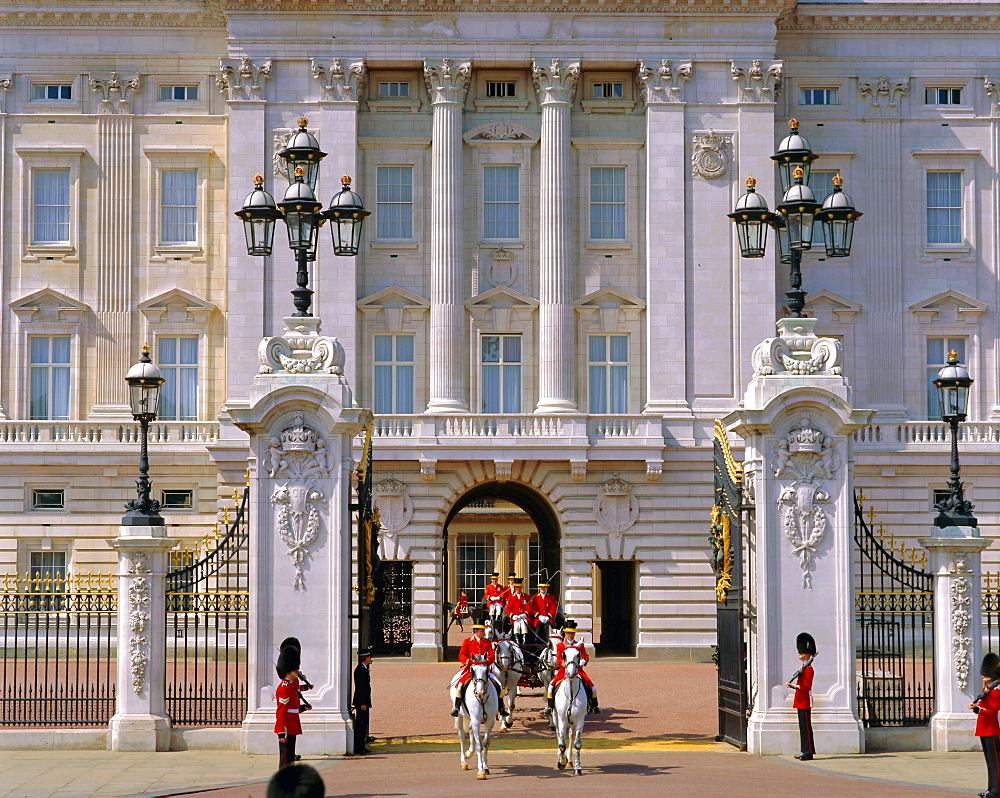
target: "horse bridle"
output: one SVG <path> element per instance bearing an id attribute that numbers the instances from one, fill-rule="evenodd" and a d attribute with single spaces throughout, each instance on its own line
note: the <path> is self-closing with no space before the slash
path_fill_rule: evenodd
<path id="1" fill-rule="evenodd" d="M 498 652 L 496 660 L 501 672 L 512 670 L 516 673 L 524 673 L 524 670 L 514 667 L 514 663 L 517 659 L 514 655 L 514 650 L 509 640 L 497 641 L 497 646 Z M 501 654 L 500 642 L 506 642 L 508 645 L 508 654 Z M 510 665 L 506 666 L 502 666 L 500 663 L 506 660 L 510 660 Z"/>

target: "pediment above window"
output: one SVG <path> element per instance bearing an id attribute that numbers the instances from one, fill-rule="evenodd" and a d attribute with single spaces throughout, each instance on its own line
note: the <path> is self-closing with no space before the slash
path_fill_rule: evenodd
<path id="1" fill-rule="evenodd" d="M 138 308 L 150 323 L 205 323 L 216 306 L 180 289 L 173 289 L 139 303 Z"/>
<path id="2" fill-rule="evenodd" d="M 810 314 L 824 324 L 835 324 L 850 323 L 855 315 L 862 310 L 862 305 L 824 288 L 816 291 L 810 292 L 807 296 L 805 308 Z"/>
<path id="3" fill-rule="evenodd" d="M 988 310 L 988 305 L 967 295 L 952 289 L 948 289 L 925 300 L 912 305 L 908 308 L 918 319 L 922 324 L 931 322 L 967 324 L 976 323 L 980 314 Z"/>
<path id="4" fill-rule="evenodd" d="M 468 143 L 474 146 L 504 144 L 517 144 L 532 147 L 538 140 L 538 135 L 529 128 L 517 122 L 500 120 L 502 121 L 493 121 L 477 126 L 466 133 L 462 138 Z"/>
<path id="5" fill-rule="evenodd" d="M 398 286 L 390 286 L 357 301 L 356 305 L 370 322 L 380 322 L 388 332 L 402 332 L 409 325 L 419 323 L 427 312 L 430 305 L 428 300 Z"/>
<path id="6" fill-rule="evenodd" d="M 573 304 L 582 321 L 590 325 L 594 331 L 610 333 L 619 331 L 622 324 L 631 324 L 637 322 L 646 304 L 643 299 L 617 288 L 606 286 L 581 298 Z"/>
<path id="7" fill-rule="evenodd" d="M 11 303 L 10 308 L 22 323 L 36 323 L 77 325 L 91 309 L 88 305 L 50 288 L 46 288 L 35 292 L 26 297 Z"/>
<path id="8" fill-rule="evenodd" d="M 538 301 L 506 286 L 498 286 L 474 297 L 466 302 L 465 306 L 481 328 L 500 332 L 520 329 L 521 325 L 528 322 L 538 306 Z"/>

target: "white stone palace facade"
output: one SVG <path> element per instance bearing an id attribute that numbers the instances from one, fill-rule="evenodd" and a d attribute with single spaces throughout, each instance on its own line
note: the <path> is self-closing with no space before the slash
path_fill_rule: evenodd
<path id="1" fill-rule="evenodd" d="M 875 410 L 872 424 L 856 434 L 854 477 L 887 529 L 912 548 L 932 522 L 934 497 L 948 478 L 948 440 L 927 385 L 953 347 L 975 379 L 962 449 L 963 478 L 987 538 L 1000 522 L 1000 216 L 1000 14 L 987 2 L 638 1 L 627 5 L 516 0 L 502 5 L 415 0 L 379 3 L 195 0 L 84 3 L 18 0 L 0 10 L 0 573 L 109 571 L 115 560 L 110 546 L 138 469 L 137 429 L 128 411 L 124 375 L 146 341 L 168 379 L 150 453 L 151 478 L 172 536 L 203 539 L 244 481 L 249 448 L 226 409 L 247 407 L 262 337 L 281 333 L 296 269 L 279 228 L 273 258 L 248 257 L 237 211 L 259 171 L 279 201 L 287 181 L 276 155 L 302 115 L 327 155 L 317 193 L 326 205 L 346 172 L 371 212 L 357 259 L 335 258 L 324 238 L 310 279 L 324 332 L 342 342 L 355 403 L 374 410 L 375 491 L 382 514 L 381 557 L 411 563 L 413 658 L 438 660 L 445 642 L 441 606 L 494 571 L 555 575 L 564 609 L 604 648 L 650 659 L 705 658 L 715 639 L 714 581 L 708 561 L 712 423 L 735 409 L 752 374 L 751 351 L 772 334 L 788 288 L 788 269 L 775 258 L 741 259 L 728 214 L 750 174 L 773 209 L 777 180 L 770 156 L 793 117 L 818 154 L 811 181 L 821 199 L 837 171 L 862 212 L 850 258 L 832 260 L 815 251 L 803 257 L 804 286 L 817 334 L 841 339 L 855 407 Z M 1000 553 L 986 551 L 985 568 L 995 569 Z"/>

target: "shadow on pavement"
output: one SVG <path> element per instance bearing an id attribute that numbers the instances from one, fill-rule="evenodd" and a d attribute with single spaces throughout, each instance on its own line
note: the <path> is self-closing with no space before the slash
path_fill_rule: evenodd
<path id="1" fill-rule="evenodd" d="M 671 771 L 678 770 L 677 766 L 653 766 L 629 763 L 592 766 L 588 766 L 584 756 L 583 763 L 583 775 L 591 774 L 611 775 L 658 776 L 669 775 Z M 554 762 L 550 765 L 512 765 L 501 768 L 493 767 L 491 776 L 496 777 L 531 777 L 545 779 L 560 778 L 574 778 L 571 765 L 564 770 L 556 769 Z"/>

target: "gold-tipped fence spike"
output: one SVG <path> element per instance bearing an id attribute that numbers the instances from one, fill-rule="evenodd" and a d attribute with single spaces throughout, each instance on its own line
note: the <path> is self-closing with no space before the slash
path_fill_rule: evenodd
<path id="1" fill-rule="evenodd" d="M 240 503 L 240 492 L 238 489 L 234 489 L 232 498 L 235 508 L 238 508 Z"/>
<path id="2" fill-rule="evenodd" d="M 251 468 L 248 466 L 245 473 L 245 485 L 248 489 L 250 487 L 251 479 Z"/>
<path id="3" fill-rule="evenodd" d="M 224 525 L 228 526 L 230 522 L 230 510 L 227 506 L 222 509 L 222 521 Z"/>
<path id="4" fill-rule="evenodd" d="M 876 515 L 874 508 L 870 506 L 867 513 L 870 525 L 874 523 Z"/>
<path id="5" fill-rule="evenodd" d="M 859 490 L 858 495 L 858 504 L 863 507 L 865 500 L 865 496 L 863 490 Z"/>

